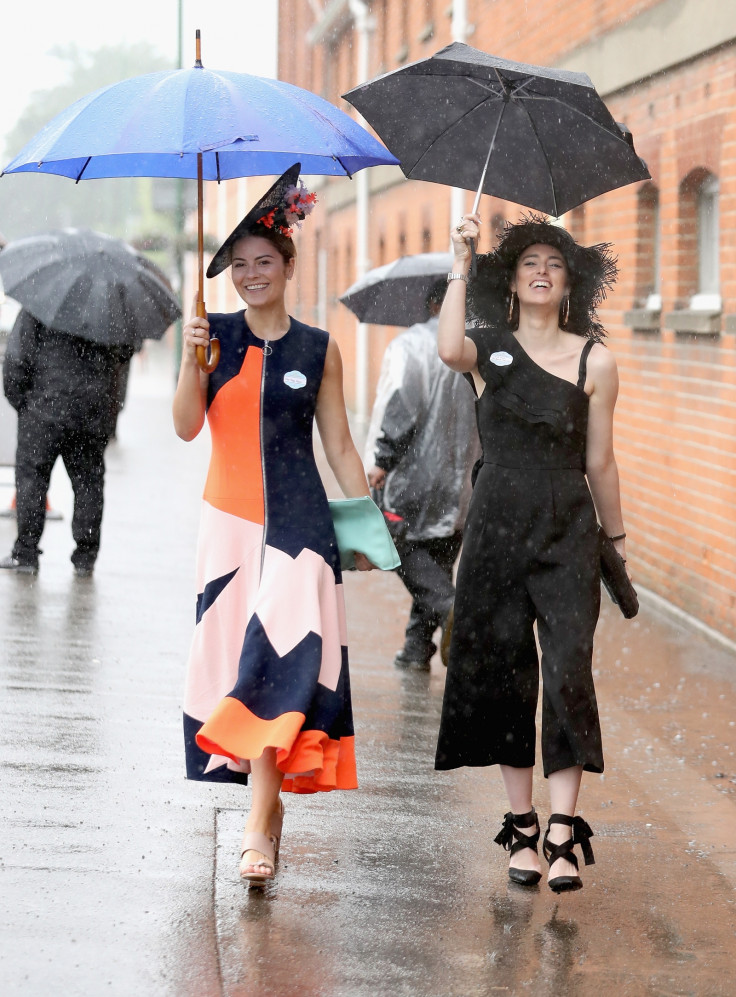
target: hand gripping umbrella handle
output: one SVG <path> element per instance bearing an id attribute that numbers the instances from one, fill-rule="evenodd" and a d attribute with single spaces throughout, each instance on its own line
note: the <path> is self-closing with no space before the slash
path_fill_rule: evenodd
<path id="1" fill-rule="evenodd" d="M 201 370 L 208 374 L 213 372 L 216 368 L 219 362 L 220 354 L 220 346 L 217 337 L 211 337 L 209 347 L 209 359 L 205 347 L 199 346 L 196 347 L 197 362 Z M 198 317 L 206 317 L 206 311 L 204 302 L 198 298 L 196 305 L 196 312 Z"/>

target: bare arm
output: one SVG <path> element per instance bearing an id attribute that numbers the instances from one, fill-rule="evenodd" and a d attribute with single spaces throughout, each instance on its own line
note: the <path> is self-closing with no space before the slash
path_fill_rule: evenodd
<path id="1" fill-rule="evenodd" d="M 343 370 L 341 356 L 336 342 L 330 336 L 321 386 L 318 394 L 315 417 L 327 460 L 344 495 L 349 498 L 356 498 L 370 494 L 362 461 L 353 442 L 348 422 L 343 391 Z M 365 555 L 355 551 L 355 565 L 358 570 L 370 570 L 374 567 Z"/>
<path id="2" fill-rule="evenodd" d="M 182 357 L 179 377 L 172 408 L 175 431 L 180 438 L 189 442 L 198 435 L 204 423 L 209 375 L 203 372 L 198 366 L 196 356 L 196 347 L 200 345 L 206 348 L 209 342 L 209 324 L 206 318 L 197 318 L 194 305 L 191 317 L 183 329 Z"/>
<path id="3" fill-rule="evenodd" d="M 330 336 L 321 386 L 318 394 L 315 417 L 327 460 L 345 496 L 350 498 L 368 495 L 369 489 L 363 465 L 352 438 L 348 422 L 343 393 L 343 372 L 341 356 L 336 341 Z"/>
<path id="4" fill-rule="evenodd" d="M 594 384 L 590 397 L 586 452 L 586 474 L 601 526 L 609 536 L 619 536 L 625 532 L 622 515 L 618 471 L 613 448 L 613 415 L 618 392 L 618 374 L 614 356 L 603 345 L 596 345 L 590 353 L 588 365 L 589 377 Z M 625 540 L 615 542 L 616 549 L 625 560 Z"/>
<path id="5" fill-rule="evenodd" d="M 477 352 L 474 342 L 465 336 L 466 320 L 465 298 L 467 285 L 465 280 L 450 280 L 439 316 L 438 341 L 438 352 L 441 360 L 450 368 L 461 373 L 472 372 L 475 378 L 477 371 Z M 454 256 L 452 269 L 454 273 L 468 275 L 471 257 L 469 245 L 465 238 L 478 238 L 480 220 L 478 215 L 465 216 L 462 232 L 453 227 L 451 234 Z"/>

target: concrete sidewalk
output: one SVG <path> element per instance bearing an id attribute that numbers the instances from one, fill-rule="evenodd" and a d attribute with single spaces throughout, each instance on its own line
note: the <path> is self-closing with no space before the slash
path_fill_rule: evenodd
<path id="1" fill-rule="evenodd" d="M 77 580 L 69 563 L 71 495 L 62 471 L 55 473 L 50 497 L 65 519 L 47 524 L 38 577 L 0 573 L 3 712 L 0 755 L 5 822 L 0 844 L 2 993 L 17 995 L 171 995 L 175 997 L 349 997 L 535 995 L 733 995 L 736 780 L 736 656 L 645 600 L 640 616 L 629 624 L 606 605 L 598 634 L 596 660 L 607 764 L 606 776 L 585 778 L 580 809 L 595 831 L 596 865 L 583 870 L 585 890 L 557 899 L 544 885 L 527 891 L 507 883 L 504 853 L 492 843 L 506 807 L 496 769 L 435 773 L 432 766 L 445 674 L 437 660 L 429 674 L 397 672 L 391 662 L 401 638 L 409 601 L 397 577 L 375 572 L 346 578 L 360 790 L 286 799 L 287 812 L 278 881 L 264 892 L 244 890 L 237 877 L 237 850 L 250 791 L 184 781 L 180 713 L 184 668 L 194 617 L 194 557 L 200 498 L 208 457 L 207 433 L 190 445 L 177 440 L 171 427 L 169 358 L 162 345 L 135 359 L 130 397 L 109 452 L 103 548 L 93 580 Z M 0 551 L 10 550 L 14 522 L 0 519 Z M 546 787 L 540 778 L 538 810 L 548 813 Z"/>

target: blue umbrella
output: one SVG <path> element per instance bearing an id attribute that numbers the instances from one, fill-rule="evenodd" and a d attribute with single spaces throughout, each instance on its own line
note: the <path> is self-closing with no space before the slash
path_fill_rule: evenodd
<path id="1" fill-rule="evenodd" d="M 359 124 L 324 99 L 289 83 L 237 73 L 204 69 L 200 55 L 200 38 L 197 30 L 195 67 L 191 69 L 147 74 L 104 87 L 78 100 L 46 124 L 4 169 L 2 175 L 25 172 L 61 174 L 77 181 L 97 178 L 143 176 L 198 178 L 199 262 L 198 309 L 204 315 L 203 272 L 202 179 L 219 180 L 258 175 L 279 175 L 299 160 L 303 173 L 349 177 L 362 168 L 383 164 L 398 164 L 398 160 Z"/>

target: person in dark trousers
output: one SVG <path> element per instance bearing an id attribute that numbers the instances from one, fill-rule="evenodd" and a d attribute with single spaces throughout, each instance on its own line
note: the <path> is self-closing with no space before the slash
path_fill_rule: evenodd
<path id="1" fill-rule="evenodd" d="M 470 470 L 479 450 L 473 399 L 462 377 L 441 363 L 437 351 L 438 315 L 446 289 L 444 277 L 431 288 L 427 301 L 430 318 L 407 329 L 390 343 L 385 353 L 367 440 L 366 461 L 369 482 L 382 496 L 379 503 L 387 515 L 402 565 L 396 570 L 413 599 L 403 645 L 393 661 L 399 667 L 427 670 L 437 647 L 432 638 L 438 628 L 443 630 L 442 650 L 446 650 L 454 597 L 453 568 L 462 544 L 462 532 L 470 494 Z"/>
<path id="2" fill-rule="evenodd" d="M 22 308 L 10 334 L 3 369 L 4 394 L 18 414 L 16 465 L 16 495 L 17 537 L 10 555 L 0 561 L 0 568 L 36 574 L 41 551 L 39 545 L 45 523 L 46 497 L 52 471 L 58 457 L 62 458 L 74 491 L 72 533 L 76 546 L 71 559 L 78 577 L 91 576 L 99 549 L 103 509 L 104 453 L 111 430 L 110 405 L 118 364 L 130 358 L 126 347 L 107 347 L 47 327 Z"/>
<path id="3" fill-rule="evenodd" d="M 439 323 L 439 355 L 451 369 L 468 375 L 477 397 L 483 460 L 476 478 L 457 578 L 457 597 L 435 768 L 499 765 L 511 808 L 495 841 L 510 851 L 509 879 L 532 887 L 542 878 L 538 850 L 540 826 L 533 800 L 539 672 L 537 640 L 541 649 L 542 701 L 541 749 L 544 775 L 549 779 L 550 812 L 542 849 L 549 866 L 548 887 L 558 893 L 582 888 L 574 846 L 580 844 L 587 864 L 594 863 L 590 826 L 575 812 L 583 771 L 603 773 L 603 753 L 592 666 L 593 640 L 600 608 L 600 545 L 598 520 L 624 560 L 626 556 L 618 472 L 613 447 L 613 415 L 619 385 L 615 359 L 602 343 L 603 330 L 594 312 L 618 274 L 607 245 L 582 247 L 563 229 L 536 215 L 507 226 L 494 253 L 477 256 L 477 274 L 472 274 L 469 241 L 478 239 L 480 217 L 465 215 L 452 234 L 455 261 Z"/>

